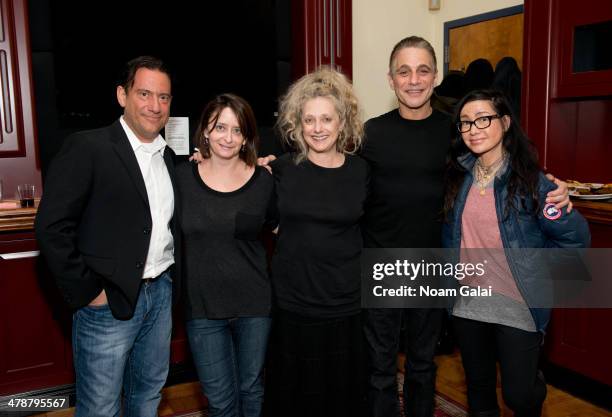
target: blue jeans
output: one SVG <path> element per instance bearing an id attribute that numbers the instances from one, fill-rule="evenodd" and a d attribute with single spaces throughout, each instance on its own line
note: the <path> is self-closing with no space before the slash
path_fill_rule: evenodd
<path id="1" fill-rule="evenodd" d="M 195 319 L 187 322 L 187 332 L 194 361 L 204 394 L 209 399 L 209 417 L 260 417 L 263 399 L 263 380 L 262 375 L 271 323 L 270 317 L 245 317 L 241 318 L 216 320 L 202 319 Z"/>
<path id="2" fill-rule="evenodd" d="M 121 395 L 123 390 L 123 416 L 157 416 L 157 410 L 161 397 L 160 392 L 168 375 L 172 318 L 171 314 L 172 296 L 172 282 L 168 273 L 163 273 L 159 278 L 149 283 L 142 284 L 133 318 L 126 321 L 118 320 L 113 317 L 108 305 L 81 308 L 74 313 L 72 332 L 74 360 L 76 377 L 76 416 L 101 417 L 119 416 L 122 410 Z"/>

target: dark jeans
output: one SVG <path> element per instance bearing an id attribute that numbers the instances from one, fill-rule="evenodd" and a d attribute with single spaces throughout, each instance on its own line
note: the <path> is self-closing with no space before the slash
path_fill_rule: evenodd
<path id="1" fill-rule="evenodd" d="M 446 312 L 440 309 L 367 309 L 364 329 L 367 348 L 369 369 L 368 378 L 368 404 L 372 417 L 399 417 L 399 404 L 397 392 L 397 359 L 403 318 L 404 324 L 404 342 L 406 357 L 404 387 L 404 409 L 406 417 L 429 417 L 433 416 L 436 369 L 434 358 L 436 346 L 440 335 L 442 318 Z"/>
<path id="2" fill-rule="evenodd" d="M 467 382 L 468 400 L 470 411 L 473 415 L 485 415 L 499 409 L 496 394 L 497 371 L 495 366 L 498 360 L 500 365 L 502 393 L 505 404 L 514 412 L 515 417 L 540 417 L 542 404 L 546 395 L 546 386 L 538 371 L 538 362 L 542 338 L 540 332 L 530 332 L 498 324 L 488 323 L 456 317 L 452 317 L 454 333 L 460 349 Z"/>

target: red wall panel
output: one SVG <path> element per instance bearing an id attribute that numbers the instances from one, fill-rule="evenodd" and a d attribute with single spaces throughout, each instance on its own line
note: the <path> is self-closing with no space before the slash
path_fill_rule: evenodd
<path id="1" fill-rule="evenodd" d="M 525 0 L 523 86 L 523 126 L 529 137 L 535 142 L 539 152 L 541 165 L 560 178 L 592 182 L 612 182 L 612 143 L 610 137 L 612 130 L 612 90 L 607 89 L 612 82 L 612 71 L 574 77 L 567 72 L 571 48 L 566 37 L 573 31 L 572 25 L 598 21 L 611 13 L 612 2 L 599 0 L 583 0 L 578 8 L 569 0 Z M 605 331 L 612 319 L 612 309 L 587 309 L 577 310 L 559 309 L 554 311 L 545 346 L 547 360 L 612 386 L 612 362 L 608 359 L 612 349 L 612 333 Z M 593 218 L 589 221 L 593 247 L 603 247 L 612 248 L 612 223 L 608 214 L 604 222 Z M 584 83 L 577 89 L 578 82 Z"/>

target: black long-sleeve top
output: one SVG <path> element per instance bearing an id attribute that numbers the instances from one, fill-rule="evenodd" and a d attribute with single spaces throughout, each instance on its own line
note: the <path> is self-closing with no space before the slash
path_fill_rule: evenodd
<path id="1" fill-rule="evenodd" d="M 363 214 L 368 184 L 368 167 L 364 160 L 355 156 L 346 156 L 344 164 L 337 168 L 325 168 L 306 160 L 295 165 L 294 154 L 288 153 L 271 163 L 275 179 L 279 220 L 279 234 L 272 266 L 273 287 L 278 305 L 281 309 L 311 317 L 341 317 L 360 311 L 360 259 L 362 240 L 359 222 Z"/>

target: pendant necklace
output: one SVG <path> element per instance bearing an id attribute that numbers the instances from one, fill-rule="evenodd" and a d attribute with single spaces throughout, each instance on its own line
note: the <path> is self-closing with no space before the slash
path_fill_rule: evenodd
<path id="1" fill-rule="evenodd" d="M 495 176 L 496 173 L 503 164 L 505 154 L 503 152 L 500 157 L 490 165 L 486 166 L 482 163 L 481 158 L 478 158 L 475 164 L 475 175 L 476 183 L 480 189 L 479 194 L 481 195 L 485 195 L 487 185 L 488 185 Z"/>

